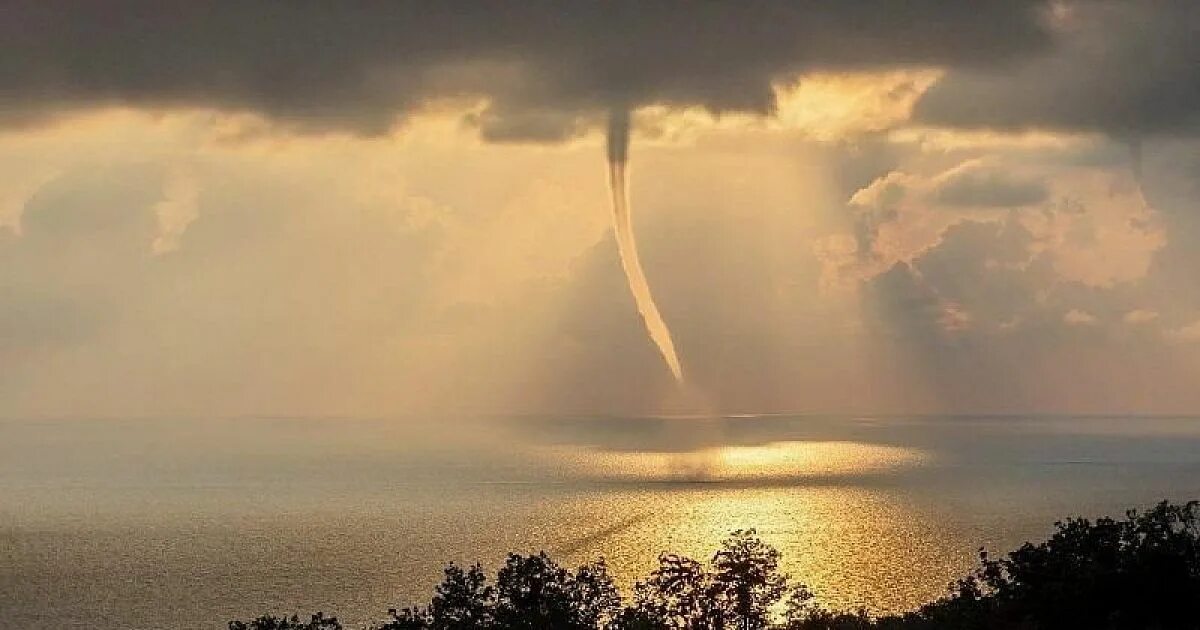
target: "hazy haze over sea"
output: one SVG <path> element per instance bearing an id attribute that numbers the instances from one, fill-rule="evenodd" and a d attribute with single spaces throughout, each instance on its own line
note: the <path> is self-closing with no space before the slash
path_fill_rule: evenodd
<path id="1" fill-rule="evenodd" d="M 784 552 L 784 568 L 832 607 L 864 604 L 876 612 L 904 610 L 943 593 L 947 582 L 971 569 L 979 546 L 1000 552 L 1049 533 L 1055 520 L 1070 515 L 1120 515 L 1125 508 L 1200 497 L 1200 419 L 1157 417 L 895 417 L 747 416 L 707 418 L 627 418 L 571 417 L 376 419 L 9 420 L 0 423 L 0 608 L 13 628 L 222 628 L 226 620 L 270 612 L 326 611 L 354 624 L 377 618 L 389 607 L 425 601 L 447 561 L 499 563 L 506 552 L 545 549 L 569 565 L 604 554 L 624 588 L 651 568 L 658 553 L 669 549 L 706 559 L 726 532 L 752 526 Z"/>

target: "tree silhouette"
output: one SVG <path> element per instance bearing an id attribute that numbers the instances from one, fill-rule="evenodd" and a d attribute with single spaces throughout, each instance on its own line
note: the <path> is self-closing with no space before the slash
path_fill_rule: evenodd
<path id="1" fill-rule="evenodd" d="M 603 562 L 586 565 L 575 574 L 559 566 L 544 553 L 527 556 L 510 554 L 505 564 L 497 574 L 494 626 L 505 630 L 548 629 L 575 630 L 596 628 L 614 618 L 620 609 L 620 598 Z"/>
<path id="2" fill-rule="evenodd" d="M 388 611 L 388 620 L 381 625 L 377 626 L 377 630 L 428 630 L 433 627 L 428 612 L 420 608 L 406 608 L 399 610 L 393 608 Z"/>
<path id="3" fill-rule="evenodd" d="M 1164 501 L 1143 515 L 1129 510 L 1124 520 L 1104 518 L 1092 522 L 1086 519 L 1071 519 L 1056 524 L 1056 531 L 1047 541 L 1035 545 L 1028 542 L 1002 559 L 993 560 L 982 554 L 979 579 L 1006 620 L 1042 627 L 1141 628 L 1189 628 L 1200 624 L 1195 610 L 1179 602 L 1200 602 L 1200 525 L 1197 520 L 1197 501 L 1175 506 Z"/>
<path id="4" fill-rule="evenodd" d="M 787 590 L 787 576 L 778 572 L 779 551 L 761 540 L 754 529 L 734 531 L 722 544 L 722 548 L 714 555 L 712 563 L 714 568 L 712 593 L 715 599 L 724 605 L 726 617 L 737 630 L 757 630 L 768 627 L 770 620 L 770 608 L 779 601 Z"/>
<path id="5" fill-rule="evenodd" d="M 494 589 L 487 584 L 487 577 L 478 563 L 465 570 L 452 563 L 445 568 L 443 581 L 436 589 L 436 593 L 432 599 L 428 611 L 430 626 L 436 630 L 471 630 L 488 627 L 493 623 Z"/>
<path id="6" fill-rule="evenodd" d="M 234 621 L 229 622 L 228 626 L 229 630 L 343 630 L 336 617 L 325 617 L 322 612 L 312 615 L 308 622 L 302 622 L 296 614 L 291 617 L 277 617 L 265 615 L 248 622 Z"/>
<path id="7" fill-rule="evenodd" d="M 832 612 L 824 609 L 815 603 L 815 596 L 805 585 L 799 585 L 789 594 L 783 629 L 788 630 L 860 630 L 874 627 L 867 613 L 861 610 L 856 614 Z"/>
<path id="8" fill-rule="evenodd" d="M 585 628 L 602 628 L 610 626 L 620 613 L 622 605 L 621 596 L 608 572 L 607 564 L 602 557 L 595 562 L 581 566 L 576 572 L 572 593 L 575 599 L 576 615 L 577 621 Z"/>
<path id="9" fill-rule="evenodd" d="M 658 566 L 646 580 L 637 583 L 634 590 L 634 603 L 631 609 L 622 614 L 622 627 L 635 628 L 682 628 L 707 629 L 720 627 L 722 615 L 712 596 L 713 585 L 711 576 L 700 563 L 687 557 L 674 554 L 660 554 Z"/>

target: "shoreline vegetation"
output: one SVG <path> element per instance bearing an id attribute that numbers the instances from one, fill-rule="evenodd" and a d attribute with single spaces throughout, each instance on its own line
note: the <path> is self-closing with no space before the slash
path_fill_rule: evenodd
<path id="1" fill-rule="evenodd" d="M 368 627 L 372 630 L 938 630 L 1055 630 L 1076 628 L 1094 630 L 1200 630 L 1200 501 L 1175 504 L 1165 501 L 1144 512 L 1129 510 L 1123 519 L 1072 518 L 1055 523 L 1055 531 L 1045 542 L 1028 543 L 998 559 L 981 550 L 977 569 L 949 586 L 946 596 L 902 615 L 874 616 L 865 610 L 835 611 L 823 608 L 802 581 L 779 571 L 780 552 L 750 530 L 733 531 L 707 563 L 667 552 L 659 556 L 657 568 L 635 585 L 628 597 L 618 592 L 602 558 L 573 570 L 560 566 L 544 552 L 526 556 L 511 553 L 492 581 L 479 566 L 446 565 L 443 578 L 427 605 L 389 610 L 386 619 Z M 307 618 L 265 615 L 251 621 L 229 621 L 228 630 L 344 630 L 336 618 L 319 613 Z"/>

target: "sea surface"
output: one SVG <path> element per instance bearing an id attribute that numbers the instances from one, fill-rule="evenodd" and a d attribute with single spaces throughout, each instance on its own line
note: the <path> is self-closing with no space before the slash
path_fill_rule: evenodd
<path id="1" fill-rule="evenodd" d="M 1071 515 L 1114 516 L 1164 500 L 1200 499 L 1200 419 L 1180 417 L 896 417 L 751 415 L 732 417 L 491 417 L 152 419 L 0 420 L 0 617 L 12 628 L 221 629 L 228 620 L 272 612 L 331 612 L 354 627 L 379 618 L 388 608 L 426 601 L 446 562 L 480 562 L 493 569 L 508 552 L 546 551 L 571 566 L 603 555 L 624 589 L 653 567 L 657 554 L 667 550 L 707 559 L 731 530 L 750 527 L 784 552 L 783 569 L 832 607 L 865 607 L 874 612 L 904 611 L 945 593 L 948 582 L 972 570 L 980 547 L 999 553 L 1052 533 L 1054 521 Z"/>

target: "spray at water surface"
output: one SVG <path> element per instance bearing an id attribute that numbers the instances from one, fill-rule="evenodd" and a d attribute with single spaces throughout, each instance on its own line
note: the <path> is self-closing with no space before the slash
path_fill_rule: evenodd
<path id="1" fill-rule="evenodd" d="M 639 259 L 630 213 L 627 185 L 627 170 L 630 127 L 630 117 L 627 109 L 615 109 L 610 113 L 607 134 L 607 152 L 610 190 L 612 199 L 614 227 L 621 262 L 637 307 L 651 340 L 655 343 L 677 382 L 683 382 L 682 369 L 676 353 L 670 332 L 655 303 Z"/>

